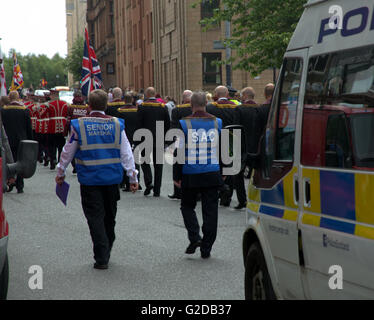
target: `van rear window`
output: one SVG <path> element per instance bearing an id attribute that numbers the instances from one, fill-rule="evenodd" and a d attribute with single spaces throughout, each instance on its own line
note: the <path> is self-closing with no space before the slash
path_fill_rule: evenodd
<path id="1" fill-rule="evenodd" d="M 307 166 L 330 167 L 346 169 L 373 170 L 374 166 L 374 45 L 360 48 L 311 57 L 309 61 L 304 105 L 303 124 L 302 163 Z"/>

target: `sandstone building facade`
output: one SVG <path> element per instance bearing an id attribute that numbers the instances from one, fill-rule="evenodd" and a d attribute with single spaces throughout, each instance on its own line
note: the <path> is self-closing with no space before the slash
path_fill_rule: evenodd
<path id="1" fill-rule="evenodd" d="M 87 22 L 91 45 L 95 48 L 96 55 L 100 65 L 105 89 L 116 86 L 117 81 L 116 76 L 116 54 L 115 31 L 114 8 L 114 0 L 87 0 Z"/>
<path id="2" fill-rule="evenodd" d="M 226 53 L 224 49 L 217 49 L 213 42 L 225 39 L 225 24 L 222 23 L 215 28 L 205 32 L 199 22 L 203 18 L 212 14 L 214 7 L 220 6 L 220 0 L 211 1 L 205 0 L 201 4 L 194 7 L 196 0 L 88 0 L 87 19 L 90 36 L 94 41 L 94 46 L 102 69 L 105 88 L 119 86 L 124 89 L 130 88 L 135 91 L 139 91 L 153 85 L 162 96 L 168 95 L 180 102 L 181 93 L 186 89 L 212 91 L 217 85 L 226 84 L 226 67 L 214 65 L 213 61 L 225 59 Z M 256 89 L 258 102 L 263 102 L 263 89 L 266 84 L 273 81 L 273 73 L 271 69 L 254 79 L 246 71 L 232 71 L 232 87 L 238 90 L 250 85 Z"/>
<path id="3" fill-rule="evenodd" d="M 68 54 L 70 53 L 74 43 L 79 36 L 84 38 L 84 30 L 86 26 L 86 18 L 87 4 L 87 0 L 66 0 L 66 20 L 67 34 Z M 72 74 L 68 73 L 68 83 L 71 88 L 74 84 L 74 82 Z"/>

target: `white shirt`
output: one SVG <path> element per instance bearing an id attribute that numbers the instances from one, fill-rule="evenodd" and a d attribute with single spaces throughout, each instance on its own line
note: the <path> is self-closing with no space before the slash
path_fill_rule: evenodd
<path id="1" fill-rule="evenodd" d="M 131 183 L 139 183 L 137 178 L 138 172 L 135 168 L 135 164 L 133 155 L 131 147 L 125 132 L 124 129 L 121 133 L 121 149 L 120 147 L 121 163 L 122 167 L 125 169 Z M 57 166 L 57 176 L 61 177 L 65 175 L 66 169 L 70 163 L 73 159 L 79 147 L 78 140 L 78 135 L 72 126 L 71 128 L 71 132 L 61 154 L 59 163 Z M 91 111 L 96 113 L 99 112 L 105 115 L 105 112 L 99 111 Z"/>

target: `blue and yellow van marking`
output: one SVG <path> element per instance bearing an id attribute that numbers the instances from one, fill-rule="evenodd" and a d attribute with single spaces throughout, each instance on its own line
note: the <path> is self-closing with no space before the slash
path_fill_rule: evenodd
<path id="1" fill-rule="evenodd" d="M 304 212 L 302 218 L 303 224 L 331 230 L 374 240 L 374 228 L 360 224 L 374 224 L 373 210 L 374 206 L 374 176 L 367 174 L 347 172 L 329 171 L 326 170 L 303 168 L 303 178 L 309 178 L 311 185 L 311 208 L 304 207 Z M 342 221 L 337 219 L 344 219 L 349 221 Z"/>
<path id="2" fill-rule="evenodd" d="M 301 220 L 303 224 L 340 232 L 374 240 L 374 175 L 359 173 L 332 171 L 309 168 L 303 168 L 303 179 L 309 179 L 311 188 L 311 207 L 305 207 Z M 297 206 L 294 202 L 293 185 L 293 178 L 297 171 L 295 166 L 292 171 L 272 190 L 260 190 L 256 189 L 250 184 L 248 196 L 249 196 L 248 209 L 254 212 L 274 217 L 291 221 L 297 221 L 298 215 Z M 278 208 L 280 206 L 286 209 Z M 373 227 L 364 225 L 373 225 Z M 343 221 L 339 219 L 348 220 Z"/>

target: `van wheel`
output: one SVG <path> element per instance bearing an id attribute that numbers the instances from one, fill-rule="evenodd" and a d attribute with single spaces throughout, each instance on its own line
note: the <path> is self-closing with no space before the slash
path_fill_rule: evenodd
<path id="1" fill-rule="evenodd" d="M 6 256 L 5 261 L 2 272 L 1 271 L 0 278 L 0 300 L 5 300 L 7 297 L 8 285 L 9 277 L 9 273 L 8 256 Z"/>
<path id="2" fill-rule="evenodd" d="M 245 300 L 275 300 L 276 298 L 271 282 L 270 278 L 262 250 L 259 243 L 257 241 L 251 245 L 246 258 L 245 269 Z"/>

